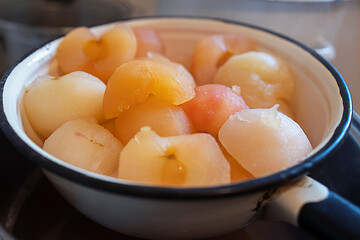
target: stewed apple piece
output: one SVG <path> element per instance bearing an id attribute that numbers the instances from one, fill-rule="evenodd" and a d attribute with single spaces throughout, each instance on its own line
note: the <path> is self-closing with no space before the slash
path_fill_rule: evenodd
<path id="1" fill-rule="evenodd" d="M 114 136 L 118 139 L 120 139 L 118 135 L 117 134 L 115 122 L 116 119 L 114 118 L 115 119 L 110 119 L 103 122 L 99 124 L 106 129 Z"/>
<path id="2" fill-rule="evenodd" d="M 136 37 L 137 41 L 137 47 L 136 58 L 141 57 L 146 57 L 148 52 L 158 53 L 163 54 L 165 51 L 165 47 L 159 35 L 155 30 L 146 28 L 133 28 L 133 31 Z"/>
<path id="3" fill-rule="evenodd" d="M 254 178 L 254 176 L 250 173 L 243 167 L 242 167 L 238 161 L 229 154 L 225 154 L 224 152 L 224 155 L 228 161 L 229 162 L 231 171 L 230 170 L 231 178 L 231 182 L 238 182 L 248 180 Z"/>
<path id="4" fill-rule="evenodd" d="M 40 147 L 44 146 L 43 145 L 44 139 L 41 138 L 35 131 L 29 121 L 26 113 L 25 110 L 23 100 L 20 104 L 20 109 L 21 120 L 24 130 L 24 131 L 29 138 L 36 144 Z"/>
<path id="5" fill-rule="evenodd" d="M 95 119 L 78 119 L 76 120 L 68 121 L 51 134 L 50 137 L 45 140 L 43 149 L 54 156 L 66 162 L 78 167 L 98 173 L 111 176 L 116 171 L 118 167 L 119 154 L 123 147 L 121 143 L 107 130 L 101 126 L 97 124 Z"/>
<path id="6" fill-rule="evenodd" d="M 225 158 L 215 140 L 211 135 L 203 133 L 170 137 L 160 137 L 153 131 L 149 127 L 145 127 L 131 139 L 120 154 L 119 171 L 119 178 L 147 184 L 177 186 L 204 186 L 224 184 L 230 182 L 230 169 L 229 164 Z"/>
<path id="7" fill-rule="evenodd" d="M 290 69 L 283 61 L 267 53 L 261 52 L 249 52 L 243 54 L 231 57 L 217 72 L 214 78 L 214 83 L 221 84 L 230 87 L 237 84 L 241 89 L 241 94 L 247 104 L 251 108 L 269 108 L 282 101 L 281 105 L 285 105 L 292 98 L 294 89 L 294 78 Z"/>
<path id="8" fill-rule="evenodd" d="M 116 136 L 119 136 L 120 140 L 125 144 L 143 127 L 148 126 L 158 134 L 163 137 L 173 136 L 178 135 L 189 134 L 193 132 L 193 128 L 191 123 L 187 116 L 181 107 L 172 104 L 159 98 L 158 96 L 151 95 L 148 99 L 124 112 L 115 120 Z"/>
<path id="9" fill-rule="evenodd" d="M 219 140 L 228 152 L 247 170 L 256 177 L 273 173 L 294 165 L 300 161 L 308 154 L 312 151 L 312 147 L 307 137 L 299 125 L 290 118 L 283 114 L 277 111 L 277 106 L 270 109 L 249 109 L 241 111 L 231 116 L 220 129 L 219 134 Z"/>
<path id="10" fill-rule="evenodd" d="M 213 78 L 218 68 L 221 66 L 232 56 L 246 52 L 256 50 L 256 42 L 252 39 L 248 37 L 238 34 L 217 34 L 201 40 L 196 46 L 193 53 L 191 64 L 191 71 L 198 85 L 200 85 L 212 83 Z"/>
<path id="11" fill-rule="evenodd" d="M 231 182 L 235 182 L 244 181 L 249 179 L 254 178 L 254 176 L 241 166 L 239 162 L 227 152 L 227 151 L 218 139 L 217 138 L 217 142 L 220 148 L 228 162 L 230 166 L 230 170 Z"/>
<path id="12" fill-rule="evenodd" d="M 241 96 L 236 93 L 230 88 L 223 85 L 217 84 L 207 84 L 195 88 L 196 96 L 189 101 L 181 105 L 185 112 L 189 117 L 195 128 L 197 132 L 204 132 L 212 134 L 215 137 L 217 137 L 219 129 L 230 116 L 230 115 L 242 110 L 248 108 Z"/>
<path id="13" fill-rule="evenodd" d="M 272 102 L 274 103 L 267 108 L 269 108 L 276 105 L 280 105 L 279 106 L 277 110 L 282 113 L 294 120 L 296 116 L 295 117 L 295 113 L 289 102 L 289 101 L 284 100 L 280 99 L 277 99 Z"/>
<path id="14" fill-rule="evenodd" d="M 148 59 L 162 63 L 166 64 L 174 68 L 178 71 L 181 72 L 182 75 L 184 75 L 184 80 L 188 80 L 188 82 L 191 86 L 195 88 L 196 86 L 195 80 L 194 79 L 190 72 L 181 64 L 176 62 L 174 62 L 167 58 L 163 55 L 158 53 L 148 52 L 146 56 L 146 59 Z"/>
<path id="15" fill-rule="evenodd" d="M 29 122 L 37 133 L 44 139 L 45 139 L 62 124 L 69 120 L 88 117 L 94 117 L 99 120 L 103 119 L 103 97 L 105 89 L 105 84 L 97 78 L 85 72 L 75 72 L 56 78 L 49 76 L 37 80 L 31 85 L 27 89 L 24 94 L 24 106 Z"/>
<path id="16" fill-rule="evenodd" d="M 106 83 L 115 69 L 123 63 L 131 60 L 135 57 L 137 46 L 136 38 L 131 28 L 124 24 L 119 23 L 98 38 L 86 27 L 77 28 L 68 33 L 59 44 L 56 55 L 60 69 L 65 73 L 69 73 L 75 71 L 85 71 L 99 78 Z"/>
<path id="17" fill-rule="evenodd" d="M 119 116 L 123 111 L 128 109 L 133 106 L 146 100 L 149 95 L 152 94 L 175 105 L 181 104 L 193 98 L 195 94 L 193 87 L 188 79 L 186 79 L 188 76 L 172 66 L 172 65 L 149 60 L 136 60 L 123 64 L 117 68 L 109 80 L 104 96 L 104 114 L 106 118 L 113 118 Z"/>

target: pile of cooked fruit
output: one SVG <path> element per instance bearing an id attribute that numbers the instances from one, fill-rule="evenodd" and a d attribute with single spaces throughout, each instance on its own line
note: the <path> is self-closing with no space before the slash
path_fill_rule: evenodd
<path id="1" fill-rule="evenodd" d="M 58 77 L 43 76 L 34 81 L 24 92 L 23 101 L 26 117 L 36 133 L 43 141 L 43 150 L 68 163 L 93 172 L 145 184 L 171 186 L 204 186 L 224 184 L 270 174 L 300 162 L 312 149 L 310 142 L 298 124 L 292 119 L 293 113 L 289 104 L 294 93 L 294 76 L 285 62 L 272 54 L 258 50 L 258 43 L 249 37 L 237 34 L 216 34 L 200 40 L 194 49 L 192 58 L 188 68 L 167 58 L 165 46 L 158 32 L 144 28 L 132 28 L 127 25 L 119 23 L 98 37 L 85 27 L 75 29 L 65 36 L 59 44 L 55 57 L 62 75 Z"/>

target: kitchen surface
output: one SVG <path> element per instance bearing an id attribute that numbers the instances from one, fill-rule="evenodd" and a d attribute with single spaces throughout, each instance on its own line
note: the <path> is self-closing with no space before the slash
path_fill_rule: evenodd
<path id="1" fill-rule="evenodd" d="M 91 26 L 133 17 L 150 16 L 195 16 L 219 18 L 260 26 L 289 36 L 313 48 L 338 69 L 348 85 L 353 98 L 354 110 L 360 113 L 360 1 L 355 0 L 341 1 L 304 1 L 220 0 L 150 0 L 146 1 L 128 0 L 57 0 L 34 0 L 30 1 L 20 0 L 0 0 L 0 75 L 4 74 L 16 62 L 33 49 L 67 32 L 73 27 L 81 25 Z M 138 239 L 114 232 L 92 221 L 73 208 L 55 189 L 36 165 L 20 154 L 0 131 L 0 187 L 2 191 L 0 199 L 0 240 L 71 239 Z M 327 161 L 318 166 L 310 172 L 310 176 L 324 184 L 332 190 L 360 207 L 360 194 L 353 189 L 360 189 L 360 183 L 356 180 L 360 173 L 360 117 L 355 113 L 350 132 L 339 150 Z M 220 240 L 243 239 L 282 239 L 287 240 L 316 239 L 304 231 L 287 223 L 276 221 L 259 220 L 235 232 L 213 239 Z M 266 215 L 266 209 L 259 214 Z"/>

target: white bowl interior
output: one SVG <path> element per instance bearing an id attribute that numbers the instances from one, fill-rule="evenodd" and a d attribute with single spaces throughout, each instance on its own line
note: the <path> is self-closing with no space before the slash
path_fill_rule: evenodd
<path id="1" fill-rule="evenodd" d="M 286 61 L 290 66 L 296 76 L 296 93 L 292 105 L 298 122 L 309 138 L 314 148 L 312 154 L 316 152 L 329 141 L 341 119 L 343 111 L 342 99 L 336 81 L 328 69 L 312 55 L 294 43 L 285 39 L 264 31 L 240 25 L 225 23 L 220 21 L 200 19 L 164 18 L 160 19 L 139 19 L 127 21 L 128 25 L 139 27 L 148 27 L 158 30 L 165 43 L 167 51 L 167 56 L 173 60 L 183 63 L 188 61 L 191 56 L 192 50 L 198 40 L 213 33 L 241 33 L 256 39 L 261 45 Z M 28 136 L 24 130 L 29 128 L 28 124 L 21 117 L 21 101 L 24 88 L 39 76 L 50 73 L 57 74 L 54 70 L 57 62 L 51 61 L 55 53 L 59 40 L 56 40 L 35 51 L 16 66 L 9 75 L 5 84 L 3 97 L 4 109 L 7 119 L 18 136 L 27 144 L 42 155 L 59 164 L 91 176 L 110 181 L 119 181 L 114 178 L 104 176 L 86 171 L 66 163 L 48 154 L 37 145 L 33 134 L 27 130 Z M 107 24 L 93 29 L 96 34 L 101 34 L 113 25 Z"/>

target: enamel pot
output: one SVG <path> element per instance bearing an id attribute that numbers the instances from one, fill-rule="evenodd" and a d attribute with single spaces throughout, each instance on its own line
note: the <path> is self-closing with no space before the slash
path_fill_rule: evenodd
<path id="1" fill-rule="evenodd" d="M 182 62 L 191 56 L 191 49 L 199 39 L 213 33 L 241 33 L 256 39 L 265 50 L 269 50 L 284 59 L 291 67 L 296 77 L 296 92 L 292 105 L 295 110 L 296 120 L 302 127 L 315 149 L 302 161 L 296 165 L 273 174 L 247 181 L 218 186 L 195 188 L 177 188 L 149 186 L 128 182 L 86 171 L 68 164 L 50 155 L 39 147 L 41 143 L 32 132 L 27 121 L 23 118 L 21 102 L 23 91 L 37 76 L 55 72 L 56 64 L 53 60 L 60 39 L 50 42 L 24 58 L 5 74 L 1 84 L 1 127 L 8 137 L 21 152 L 41 167 L 49 179 L 62 195 L 78 210 L 96 222 L 119 232 L 134 236 L 153 239 L 194 239 L 218 236 L 238 229 L 256 219 L 260 210 L 266 206 L 268 217 L 284 220 L 301 227 L 319 237 L 330 239 L 360 239 L 360 212 L 358 208 L 334 193 L 330 192 L 326 187 L 306 176 L 315 165 L 330 158 L 332 154 L 339 146 L 349 130 L 352 114 L 352 104 L 349 91 L 342 77 L 332 65 L 314 51 L 300 43 L 280 34 L 254 26 L 216 19 L 192 18 L 141 18 L 124 21 L 130 26 L 155 28 L 163 39 L 171 59 Z M 97 35 L 110 28 L 113 23 L 91 28 Z"/>

